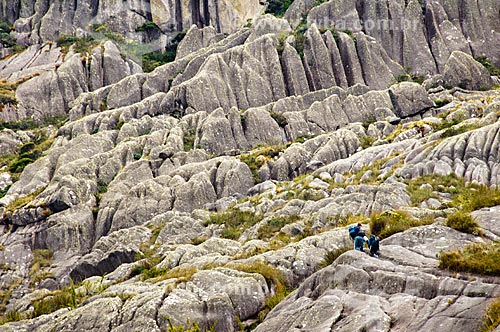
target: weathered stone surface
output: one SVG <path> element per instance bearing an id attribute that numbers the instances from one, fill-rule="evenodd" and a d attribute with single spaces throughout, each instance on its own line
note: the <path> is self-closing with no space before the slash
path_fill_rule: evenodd
<path id="1" fill-rule="evenodd" d="M 428 97 L 427 93 L 423 87 L 415 83 L 404 82 L 393 86 L 389 89 L 389 93 L 394 106 L 394 112 L 399 117 L 406 117 L 414 115 L 424 111 L 434 105 Z"/>
<path id="2" fill-rule="evenodd" d="M 472 90 L 488 89 L 492 85 L 492 81 L 488 72 L 481 64 L 474 60 L 474 58 L 468 54 L 459 51 L 455 51 L 451 55 L 445 65 L 443 75 L 443 81 L 447 87 L 453 87 L 457 86 L 461 88 Z"/>

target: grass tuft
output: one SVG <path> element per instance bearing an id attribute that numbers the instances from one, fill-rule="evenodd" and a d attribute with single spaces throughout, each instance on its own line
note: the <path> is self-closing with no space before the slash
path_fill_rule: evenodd
<path id="1" fill-rule="evenodd" d="M 230 209 L 225 211 L 212 214 L 208 219 L 204 221 L 205 225 L 215 224 L 218 225 L 225 225 L 225 227 L 222 231 L 221 236 L 228 239 L 237 240 L 245 230 L 253 226 L 261 221 L 263 217 L 262 216 L 251 211 L 245 211 L 237 209 Z"/>
<path id="2" fill-rule="evenodd" d="M 464 249 L 442 252 L 439 256 L 439 268 L 446 269 L 457 272 L 467 272 L 485 275 L 497 276 L 500 275 L 500 248 L 500 242 L 496 241 L 491 243 L 475 243 L 467 245 Z"/>
<path id="3" fill-rule="evenodd" d="M 370 220 L 370 232 L 376 235 L 382 239 L 390 236 L 396 233 L 405 231 L 410 228 L 419 226 L 426 225 L 433 223 L 433 219 L 429 217 L 418 220 L 412 217 L 407 213 L 403 211 L 388 211 L 390 210 L 377 214 L 372 214 Z"/>
<path id="4" fill-rule="evenodd" d="M 458 212 L 448 215 L 447 218 L 446 226 L 462 232 L 477 235 L 481 235 L 482 233 L 480 226 L 473 216 L 463 211 L 458 211 Z"/>
<path id="5" fill-rule="evenodd" d="M 332 264 L 339 256 L 353 248 L 349 247 L 342 247 L 335 250 L 327 252 L 323 260 L 319 265 L 319 269 L 322 269 Z"/>
<path id="6" fill-rule="evenodd" d="M 500 298 L 498 298 L 492 302 L 489 307 L 485 315 L 484 320 L 484 324 L 482 329 L 481 332 L 491 332 L 495 330 L 499 325 L 500 327 Z"/>

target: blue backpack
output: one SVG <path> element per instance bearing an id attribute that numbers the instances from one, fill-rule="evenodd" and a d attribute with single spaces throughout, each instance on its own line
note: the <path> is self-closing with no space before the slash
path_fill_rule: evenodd
<path id="1" fill-rule="evenodd" d="M 348 228 L 350 237 L 354 240 L 354 239 L 358 234 L 360 230 L 360 227 L 356 225 L 357 226 L 353 225 Z"/>

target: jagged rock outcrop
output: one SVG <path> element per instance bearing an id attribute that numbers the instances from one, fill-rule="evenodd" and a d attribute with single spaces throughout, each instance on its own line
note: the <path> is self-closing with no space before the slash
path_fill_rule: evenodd
<path id="1" fill-rule="evenodd" d="M 0 61 L 0 76 L 10 81 L 20 83 L 15 92 L 17 102 L 15 115 L 9 112 L 4 116 L 2 111 L 0 115 L 4 120 L 10 121 L 26 118 L 42 120 L 47 117 L 61 116 L 66 114 L 72 102 L 82 93 L 95 90 L 107 85 L 115 83 L 130 75 L 143 72 L 139 65 L 128 59 L 123 59 L 119 50 L 114 43 L 107 41 L 95 47 L 87 54 L 81 54 L 71 51 L 63 56 L 60 49 L 49 43 L 42 46 L 32 46 L 25 51 L 10 58 Z"/>
<path id="2" fill-rule="evenodd" d="M 482 55 L 486 56 L 498 64 L 500 59 L 493 49 L 498 49 L 500 28 L 498 19 L 500 4 L 489 0 L 477 2 L 472 0 L 461 3 L 457 1 L 444 1 L 440 0 L 420 2 L 418 0 L 406 1 L 401 0 L 390 2 L 364 0 L 356 4 L 350 1 L 330 1 L 313 8 L 300 2 L 290 8 L 289 14 L 292 19 L 299 16 L 295 13 L 299 7 L 303 7 L 303 13 L 308 13 L 308 22 L 326 28 L 333 26 L 340 31 L 347 29 L 353 32 L 363 31 L 376 39 L 391 58 L 406 68 L 410 69 L 412 73 L 426 75 L 443 71 L 445 63 L 453 51 L 463 51 L 476 57 Z"/>
<path id="3" fill-rule="evenodd" d="M 21 173 L 8 173 L 19 147 L 46 129 L 0 131 L 0 222 L 4 230 L 0 235 L 0 290 L 8 319 L 19 320 L 1 326 L 6 331 L 86 330 L 123 332 L 134 330 L 161 331 L 191 322 L 222 332 L 235 331 L 255 323 L 257 331 L 341 330 L 372 329 L 387 331 L 454 329 L 476 330 L 491 299 L 500 296 L 497 277 L 455 273 L 438 267 L 438 252 L 499 239 L 498 206 L 474 211 L 483 236 L 462 233 L 444 226 L 446 216 L 456 211 L 455 187 L 417 183 L 422 175 L 445 176 L 452 172 L 468 181 L 490 186 L 500 184 L 498 150 L 500 94 L 497 90 L 480 92 L 464 90 L 490 87 L 496 81 L 473 57 L 487 56 L 493 67 L 499 55 L 490 53 L 498 38 L 498 4 L 494 1 L 361 1 L 294 2 L 283 19 L 264 14 L 233 34 L 224 34 L 266 8 L 264 1 L 135 1 L 122 8 L 109 1 L 100 1 L 93 12 L 81 7 L 82 1 L 42 0 L 33 5 L 17 0 L 12 3 L 1 2 L 0 12 L 16 21 L 16 36 L 28 43 L 69 32 L 84 37 L 84 23 L 108 23 L 108 28 L 137 37 L 136 26 L 152 20 L 164 31 L 192 26 L 179 46 L 177 60 L 145 74 L 123 57 L 115 44 L 108 42 L 78 54 L 74 49 L 65 54 L 52 43 L 32 47 L 0 62 L 0 77 L 19 84 L 16 93 L 19 104 L 4 106 L 0 115 L 5 119 L 70 113 L 70 119 L 54 132 L 52 145 Z M 406 218 L 400 232 L 384 238 L 379 260 L 352 250 L 346 224 L 361 222 L 367 231 L 369 219 L 384 215 Z M 67 295 L 73 302 L 58 309 L 41 316 L 40 305 Z M 421 84 L 399 81 L 437 74 Z M 392 20 L 393 25 L 368 27 L 369 21 Z M 263 319 L 270 307 L 296 288 L 289 296 Z M 333 21 L 347 28 L 324 29 Z M 300 19 L 307 13 L 309 27 Z M 4 124 L 15 128 L 24 122 Z M 420 223 L 424 226 L 402 230 Z"/>
<path id="4" fill-rule="evenodd" d="M 210 25 L 215 27 L 218 32 L 231 33 L 245 24 L 248 20 L 256 17 L 263 13 L 265 8 L 258 0 L 246 1 L 210 1 L 190 0 L 168 1 L 164 0 L 125 2 L 117 2 L 108 0 L 95 3 L 87 0 L 79 0 L 72 3 L 65 0 L 45 0 L 35 3 L 17 0 L 3 0 L 0 4 L 0 18 L 14 24 L 17 38 L 22 44 L 35 44 L 56 39 L 63 35 L 83 35 L 88 33 L 89 25 L 105 25 L 111 30 L 130 37 L 145 39 L 143 34 L 137 32 L 137 28 L 148 22 L 154 22 L 163 32 L 182 31 L 194 24 L 201 28 Z"/>

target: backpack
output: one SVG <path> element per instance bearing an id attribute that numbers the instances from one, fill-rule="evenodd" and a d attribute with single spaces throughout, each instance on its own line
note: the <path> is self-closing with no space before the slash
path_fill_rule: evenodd
<path id="1" fill-rule="evenodd" d="M 354 239 L 358 234 L 360 230 L 359 226 L 351 225 L 353 226 L 350 226 L 348 230 L 349 230 L 349 235 L 354 241 Z"/>
<path id="2" fill-rule="evenodd" d="M 369 247 L 373 249 L 373 251 L 378 251 L 379 249 L 379 238 L 376 236 L 375 235 L 371 235 L 368 242 Z"/>

